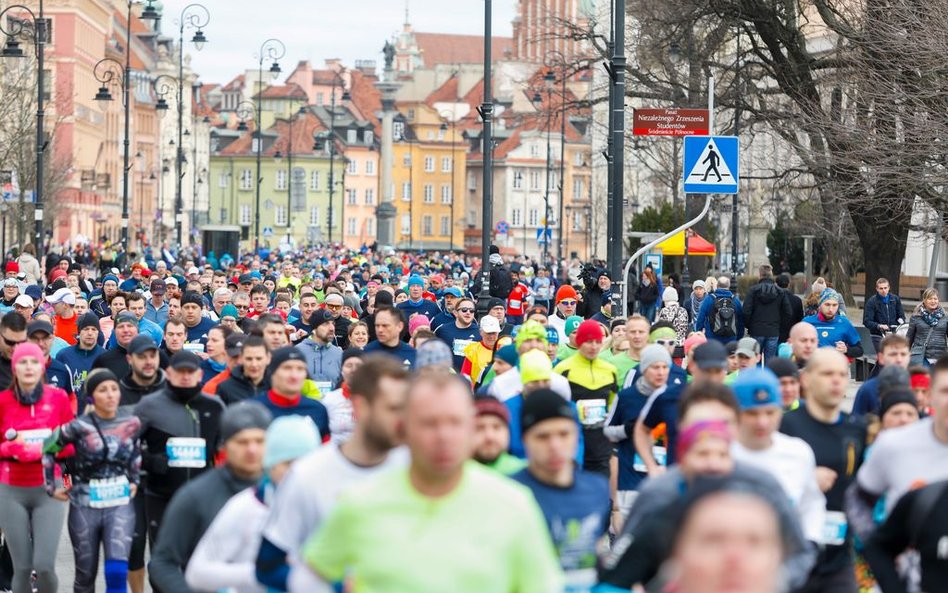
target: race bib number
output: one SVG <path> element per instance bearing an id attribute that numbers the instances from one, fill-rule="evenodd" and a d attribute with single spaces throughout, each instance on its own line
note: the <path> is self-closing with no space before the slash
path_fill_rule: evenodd
<path id="1" fill-rule="evenodd" d="M 520 309 L 522 305 L 522 301 L 518 299 L 511 299 L 508 304 L 508 308 L 514 310 L 518 310 Z"/>
<path id="2" fill-rule="evenodd" d="M 453 354 L 456 356 L 464 356 L 464 350 L 474 341 L 470 340 L 455 339 L 453 345 Z"/>
<path id="3" fill-rule="evenodd" d="M 92 508 L 109 508 L 128 504 L 131 498 L 131 491 L 129 482 L 126 476 L 104 479 L 94 479 L 89 482 L 89 506 Z"/>
<path id="4" fill-rule="evenodd" d="M 18 436 L 22 437 L 24 443 L 28 445 L 42 445 L 47 438 L 51 436 L 53 430 L 46 428 L 36 429 L 20 431 L 18 432 Z"/>
<path id="5" fill-rule="evenodd" d="M 845 542 L 848 529 L 848 525 L 846 517 L 844 513 L 839 511 L 827 511 L 824 526 L 824 545 L 842 546 Z"/>
<path id="6" fill-rule="evenodd" d="M 168 466 L 174 468 L 204 468 L 206 465 L 206 444 L 205 439 L 201 438 L 172 437 L 166 441 L 166 454 L 168 458 Z"/>
<path id="7" fill-rule="evenodd" d="M 200 343 L 186 343 L 182 346 L 184 350 L 194 353 L 204 353 L 205 349 L 204 345 Z"/>
<path id="8" fill-rule="evenodd" d="M 576 402 L 580 421 L 584 428 L 596 428 L 604 425 L 607 413 L 607 403 L 605 399 L 589 399 L 585 400 L 580 400 Z"/>
<path id="9" fill-rule="evenodd" d="M 662 466 L 666 466 L 667 462 L 667 451 L 665 447 L 656 445 L 652 447 L 652 451 L 653 457 L 658 465 Z M 647 467 L 643 460 L 638 453 L 636 453 L 633 462 L 633 469 L 638 472 L 643 473 L 647 473 Z"/>
<path id="10" fill-rule="evenodd" d="M 325 397 L 332 389 L 332 383 L 328 381 L 315 381 L 314 383 L 316 387 L 319 392 L 321 397 Z"/>

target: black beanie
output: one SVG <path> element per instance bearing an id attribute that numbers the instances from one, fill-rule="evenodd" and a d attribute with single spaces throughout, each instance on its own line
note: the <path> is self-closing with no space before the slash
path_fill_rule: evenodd
<path id="1" fill-rule="evenodd" d="M 535 425 L 545 420 L 557 418 L 564 418 L 575 420 L 576 416 L 570 403 L 557 393 L 549 389 L 539 389 L 524 396 L 524 400 L 521 410 L 521 431 L 523 435 Z"/>
<path id="2" fill-rule="evenodd" d="M 342 365 L 348 360 L 352 358 L 358 358 L 364 355 L 364 352 L 359 348 L 353 347 L 345 350 L 342 355 Z"/>
<path id="3" fill-rule="evenodd" d="M 80 331 L 88 327 L 95 327 L 96 329 L 100 329 L 100 325 L 99 318 L 93 313 L 90 311 L 80 317 L 78 321 L 77 326 L 78 330 Z"/>
<path id="4" fill-rule="evenodd" d="M 798 379 L 799 377 L 799 369 L 793 361 L 787 358 L 774 357 L 769 360 L 766 366 L 770 370 L 779 378 L 790 377 Z"/>
<path id="5" fill-rule="evenodd" d="M 257 429 L 266 430 L 272 419 L 272 413 L 260 403 L 255 401 L 243 401 L 227 408 L 221 416 L 220 429 L 221 441 L 225 442 L 238 433 L 247 429 Z"/>
<path id="6" fill-rule="evenodd" d="M 376 294 L 375 301 L 375 307 L 378 308 L 384 306 L 394 306 L 394 300 L 392 294 L 385 290 L 381 290 Z"/>
<path id="7" fill-rule="evenodd" d="M 114 373 L 110 370 L 105 368 L 100 368 L 92 371 L 87 377 L 83 387 L 85 400 L 91 404 L 93 401 L 93 394 L 96 388 L 103 383 L 109 381 L 114 381 L 118 384 L 118 379 Z"/>
<path id="8" fill-rule="evenodd" d="M 900 387 L 890 389 L 881 399 L 879 416 L 881 420 L 889 410 L 896 405 L 905 403 L 911 405 L 917 409 L 918 407 L 917 399 L 913 391 Z"/>

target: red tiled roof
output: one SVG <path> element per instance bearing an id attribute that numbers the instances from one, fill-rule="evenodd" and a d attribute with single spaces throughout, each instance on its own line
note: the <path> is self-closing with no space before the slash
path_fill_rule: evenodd
<path id="1" fill-rule="evenodd" d="M 484 40 L 482 36 L 435 33 L 419 33 L 415 32 L 414 36 L 421 53 L 423 63 L 426 68 L 444 64 L 473 64 L 482 63 L 484 58 L 483 47 Z M 495 61 L 503 59 L 506 54 L 513 51 L 513 38 L 495 37 L 492 40 L 492 57 Z"/>
<path id="2" fill-rule="evenodd" d="M 433 107 L 435 103 L 442 102 L 456 102 L 458 99 L 458 76 L 451 76 L 445 83 L 431 93 L 424 101 L 428 106 Z"/>
<path id="3" fill-rule="evenodd" d="M 221 88 L 224 92 L 242 89 L 245 85 L 245 75 L 240 74 Z"/>
<path id="4" fill-rule="evenodd" d="M 371 122 L 376 129 L 376 133 L 380 135 L 380 122 L 375 114 L 382 110 L 381 99 L 381 93 L 375 86 L 378 77 L 369 75 L 357 70 L 350 71 L 352 88 L 350 89 L 351 105 L 357 116 Z"/>
<path id="5" fill-rule="evenodd" d="M 311 113 L 307 111 L 293 120 L 292 131 L 292 151 L 294 155 L 314 155 L 313 142 L 314 132 L 327 130 L 325 126 Z M 277 136 L 262 154 L 270 158 L 278 151 L 286 155 L 289 144 L 290 123 L 288 119 L 278 119 L 267 131 L 276 132 Z M 252 154 L 252 122 L 247 122 L 251 128 L 219 152 L 223 156 L 244 156 Z"/>
<path id="6" fill-rule="evenodd" d="M 285 85 L 271 85 L 266 87 L 262 92 L 257 95 L 262 98 L 269 98 L 278 99 L 282 98 L 291 99 L 306 100 L 308 95 L 296 84 L 291 84 Z"/>

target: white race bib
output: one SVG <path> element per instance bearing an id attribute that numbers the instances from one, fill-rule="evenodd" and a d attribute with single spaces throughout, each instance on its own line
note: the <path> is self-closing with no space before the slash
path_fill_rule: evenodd
<path id="1" fill-rule="evenodd" d="M 846 517 L 844 513 L 839 511 L 827 511 L 824 524 L 824 545 L 828 545 L 839 546 L 845 543 L 848 529 L 848 525 Z"/>
<path id="2" fill-rule="evenodd" d="M 42 428 L 40 429 L 36 429 L 20 431 L 17 433 L 19 437 L 22 437 L 24 443 L 28 445 L 42 445 L 47 438 L 51 436 L 52 430 L 48 428 Z"/>
<path id="3" fill-rule="evenodd" d="M 92 508 L 109 508 L 128 504 L 131 498 L 131 494 L 130 485 L 126 476 L 119 476 L 119 477 L 104 479 L 94 479 L 89 482 L 89 506 Z"/>
<path id="4" fill-rule="evenodd" d="M 588 399 L 584 400 L 580 400 L 576 402 L 580 421 L 584 428 L 596 428 L 604 425 L 607 414 L 607 403 L 605 399 Z"/>
<path id="5" fill-rule="evenodd" d="M 469 340 L 455 339 L 453 343 L 453 354 L 456 356 L 464 356 L 464 351 L 474 340 Z"/>
<path id="6" fill-rule="evenodd" d="M 666 466 L 667 462 L 667 451 L 665 447 L 656 445 L 652 447 L 653 458 L 659 466 Z M 633 469 L 638 472 L 643 473 L 647 473 L 648 471 L 647 467 L 638 453 L 636 453 L 633 462 Z"/>
<path id="7" fill-rule="evenodd" d="M 206 443 L 204 438 L 170 437 L 166 443 L 166 454 L 168 458 L 168 466 L 174 468 L 204 468 L 206 465 Z"/>
<path id="8" fill-rule="evenodd" d="M 320 394 L 320 397 L 323 398 L 332 390 L 332 383 L 328 381 L 313 381 Z"/>

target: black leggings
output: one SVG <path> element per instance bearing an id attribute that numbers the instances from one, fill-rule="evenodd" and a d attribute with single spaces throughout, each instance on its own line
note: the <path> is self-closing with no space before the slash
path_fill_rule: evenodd
<path id="1" fill-rule="evenodd" d="M 154 547 L 162 520 L 170 500 L 150 495 L 145 495 L 145 505 L 147 521 L 148 540 L 150 545 Z"/>
<path id="2" fill-rule="evenodd" d="M 128 562 L 128 570 L 133 571 L 140 570 L 145 568 L 145 557 L 147 532 L 147 523 L 145 503 L 145 496 L 141 491 L 141 486 L 139 486 L 139 494 L 132 499 L 132 504 L 135 514 L 135 520 L 133 537 Z"/>
<path id="3" fill-rule="evenodd" d="M 118 584 L 124 590 L 126 583 L 127 566 L 135 525 L 135 512 L 132 502 L 124 505 L 102 509 L 83 507 L 71 504 L 67 523 L 75 559 L 75 572 L 74 593 L 94 593 L 99 560 L 99 547 L 104 549 L 107 591 L 113 591 Z"/>

